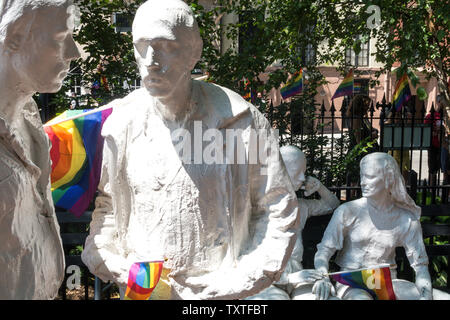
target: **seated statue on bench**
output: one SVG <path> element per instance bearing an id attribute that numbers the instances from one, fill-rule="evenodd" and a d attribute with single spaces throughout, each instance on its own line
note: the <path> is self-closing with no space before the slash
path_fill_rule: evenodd
<path id="1" fill-rule="evenodd" d="M 342 204 L 335 211 L 328 225 L 317 251 L 314 262 L 316 270 L 324 274 L 328 273 L 328 263 L 333 254 L 338 251 L 335 261 L 342 270 L 354 270 L 384 264 L 395 264 L 395 247 L 404 247 L 407 256 L 411 266 L 415 272 L 415 283 L 404 280 L 396 279 L 396 269 L 391 270 L 394 293 L 397 300 L 419 300 L 442 299 L 446 294 L 437 290 L 432 290 L 432 284 L 428 268 L 428 259 L 423 239 L 420 221 L 421 209 L 408 194 L 403 177 L 395 160 L 386 153 L 376 152 L 365 156 L 360 162 L 360 170 L 362 198 Z M 368 300 L 373 299 L 366 291 L 337 283 L 336 288 L 338 298 L 346 300 Z M 330 291 L 330 281 L 327 277 L 316 282 L 314 286 L 317 295 L 321 298 L 326 298 Z"/>
<path id="2" fill-rule="evenodd" d="M 298 199 L 299 210 L 301 217 L 297 240 L 293 252 L 284 272 L 279 281 L 274 283 L 268 288 L 255 295 L 251 296 L 247 300 L 308 300 L 315 299 L 315 295 L 311 291 L 315 280 L 322 279 L 322 275 L 314 269 L 310 270 L 304 270 L 302 266 L 303 249 L 302 238 L 302 231 L 308 218 L 312 216 L 316 216 L 330 214 L 340 203 L 337 197 L 332 193 L 317 179 L 311 176 L 305 177 L 306 165 L 306 158 L 303 152 L 296 146 L 289 145 L 281 147 L 280 151 L 294 189 L 298 190 L 304 186 L 305 196 L 311 195 L 317 191 L 321 198 L 320 200 L 312 199 Z"/>

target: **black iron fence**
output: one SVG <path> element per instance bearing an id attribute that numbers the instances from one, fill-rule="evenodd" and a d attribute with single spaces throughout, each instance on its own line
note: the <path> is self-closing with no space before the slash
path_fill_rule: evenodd
<path id="1" fill-rule="evenodd" d="M 345 99 L 338 110 L 333 102 L 328 108 L 323 101 L 319 106 L 305 106 L 294 101 L 276 106 L 257 103 L 261 111 L 265 113 L 274 128 L 279 130 L 280 144 L 295 144 L 305 152 L 308 162 L 308 174 L 314 175 L 336 192 L 340 199 L 346 201 L 361 196 L 359 184 L 359 161 L 366 154 L 377 151 L 390 153 L 397 161 L 410 191 L 412 197 L 422 205 L 448 202 L 448 194 L 450 171 L 450 164 L 448 148 L 448 141 L 443 110 L 432 105 L 431 109 L 427 111 L 424 101 L 417 106 L 412 102 L 398 111 L 384 99 L 380 102 L 375 102 L 366 97 L 361 104 Z M 417 181 L 417 185 L 411 186 L 411 181 Z"/>

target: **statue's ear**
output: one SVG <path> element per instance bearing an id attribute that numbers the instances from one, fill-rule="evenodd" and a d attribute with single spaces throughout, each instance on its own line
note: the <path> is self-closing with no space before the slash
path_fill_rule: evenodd
<path id="1" fill-rule="evenodd" d="M 6 49 L 12 52 L 16 52 L 20 50 L 25 41 L 27 36 L 29 33 L 32 22 L 31 23 L 30 15 L 26 15 L 21 17 L 10 25 L 7 30 L 4 42 L 4 45 Z"/>

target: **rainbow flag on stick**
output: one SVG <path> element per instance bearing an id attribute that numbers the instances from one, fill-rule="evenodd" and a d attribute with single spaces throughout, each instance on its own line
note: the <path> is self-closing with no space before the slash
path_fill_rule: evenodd
<path id="1" fill-rule="evenodd" d="M 48 136 L 51 142 L 50 157 L 52 161 L 51 186 L 53 200 L 56 206 L 66 209 L 77 217 L 81 216 L 88 207 L 94 196 L 100 179 L 103 145 L 104 141 L 101 135 L 101 130 L 105 121 L 112 112 L 111 108 L 103 110 L 68 110 L 44 125 L 44 129 Z"/>
<path id="2" fill-rule="evenodd" d="M 354 81 L 353 70 L 350 70 L 349 72 L 337 89 L 332 98 L 333 99 L 343 96 L 349 96 L 353 95 L 354 85 Z"/>
<path id="3" fill-rule="evenodd" d="M 383 265 L 374 267 L 350 271 L 346 271 L 327 274 L 333 279 L 338 282 L 351 287 L 365 290 L 376 300 L 396 300 L 395 294 L 393 288 L 390 270 L 391 265 Z"/>
<path id="4" fill-rule="evenodd" d="M 303 72 L 301 68 L 298 73 L 293 76 L 294 80 L 290 82 L 285 86 L 281 88 L 280 92 L 283 99 L 286 99 L 302 92 L 303 86 Z"/>
<path id="5" fill-rule="evenodd" d="M 129 275 L 127 287 L 124 298 L 126 300 L 148 300 L 160 279 L 163 267 L 163 261 L 151 261 L 149 262 L 142 262 L 134 263 L 131 267 L 129 271 Z"/>
<path id="6" fill-rule="evenodd" d="M 398 112 L 402 109 L 402 108 L 404 104 L 406 104 L 411 97 L 411 93 L 408 80 L 407 74 L 405 73 L 398 81 L 394 92 L 393 101 L 394 107 L 397 113 Z"/>

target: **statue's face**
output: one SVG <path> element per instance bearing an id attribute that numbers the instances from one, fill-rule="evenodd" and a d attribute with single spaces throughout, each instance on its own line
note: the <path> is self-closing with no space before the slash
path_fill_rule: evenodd
<path id="1" fill-rule="evenodd" d="M 297 160 L 298 161 L 290 161 L 286 162 L 286 167 L 293 186 L 295 191 L 296 190 L 300 189 L 306 180 L 305 174 L 306 168 L 306 160 L 304 156 L 300 156 Z"/>
<path id="2" fill-rule="evenodd" d="M 191 47 L 188 41 L 188 37 L 185 33 L 190 31 L 185 27 L 181 27 L 171 28 L 167 23 L 159 21 L 149 21 L 141 18 L 136 20 L 133 29 L 133 37 L 135 57 L 138 64 L 142 82 L 151 95 L 157 97 L 164 97 L 169 96 L 180 83 L 190 79 L 192 55 Z"/>
<path id="3" fill-rule="evenodd" d="M 72 37 L 73 30 L 67 20 L 73 18 L 72 14 L 67 12 L 67 7 L 48 7 L 38 9 L 31 29 L 24 43 L 20 49 L 12 55 L 13 65 L 16 70 L 21 76 L 25 86 L 34 91 L 41 92 L 57 92 L 61 87 L 63 81 L 69 70 L 71 60 L 78 58 L 80 56 L 78 50 Z"/>
<path id="4" fill-rule="evenodd" d="M 362 164 L 360 170 L 361 187 L 362 191 L 362 196 L 367 198 L 375 196 L 379 194 L 385 190 L 385 180 L 381 166 L 377 160 L 372 161 L 367 161 Z"/>

